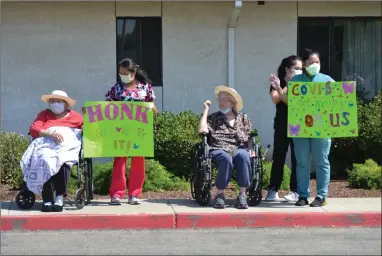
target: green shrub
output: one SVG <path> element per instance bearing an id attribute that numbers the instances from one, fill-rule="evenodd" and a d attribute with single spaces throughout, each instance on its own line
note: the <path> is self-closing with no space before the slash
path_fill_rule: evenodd
<path id="1" fill-rule="evenodd" d="M 359 136 L 352 138 L 334 138 L 333 141 L 331 151 L 330 160 L 334 170 L 341 173 L 346 169 L 351 169 L 352 163 L 362 163 L 366 161 L 366 159 L 372 159 L 382 166 L 382 120 L 382 91 L 370 101 L 360 98 L 358 100 L 358 114 Z"/>
<path id="2" fill-rule="evenodd" d="M 93 166 L 93 180 L 94 192 L 97 194 L 104 195 L 109 194 L 109 190 L 111 182 L 111 177 L 113 165 L 113 161 L 110 161 L 106 163 L 102 163 L 96 162 Z"/>
<path id="3" fill-rule="evenodd" d="M 145 160 L 146 176 L 145 182 L 142 190 L 146 192 L 149 191 L 172 190 L 184 190 L 188 188 L 189 184 L 183 179 L 176 177 L 165 169 L 158 161 L 151 159 Z M 113 166 L 113 162 L 112 161 L 105 163 L 97 163 L 93 166 L 94 186 L 96 194 L 108 194 L 111 181 L 111 175 Z M 130 165 L 130 161 L 128 161 L 127 166 L 126 177 L 130 176 L 129 175 Z M 128 177 L 126 180 L 128 181 Z"/>
<path id="4" fill-rule="evenodd" d="M 179 177 L 189 177 L 190 169 L 192 166 L 192 161 L 195 151 L 195 145 L 201 141 L 201 140 L 197 133 L 197 129 L 200 121 L 201 115 L 197 115 L 190 111 L 185 111 L 176 115 L 169 112 L 164 112 L 156 116 L 154 129 L 155 133 L 155 159 L 159 161 L 164 166 L 174 174 Z"/>
<path id="5" fill-rule="evenodd" d="M 1 159 L 0 163 L 1 181 L 2 184 L 7 184 L 13 186 L 14 188 L 18 188 L 22 185 L 23 179 L 22 172 L 20 166 L 20 161 L 22 156 L 28 147 L 30 142 L 28 137 L 17 133 L 0 131 L 0 149 Z"/>
<path id="6" fill-rule="evenodd" d="M 347 170 L 349 177 L 348 175 L 349 186 L 357 188 L 374 189 L 378 189 L 382 188 L 382 166 L 379 166 L 376 162 L 371 159 L 367 159 L 364 164 L 353 164 L 353 170 Z"/>
<path id="7" fill-rule="evenodd" d="M 266 189 L 269 185 L 270 181 L 271 173 L 272 162 L 270 161 L 265 161 L 263 164 L 264 171 L 263 178 L 263 189 Z M 280 187 L 280 190 L 289 191 L 290 187 L 289 188 L 290 183 L 290 179 L 291 171 L 287 165 L 284 165 L 284 174 L 282 183 Z"/>
<path id="8" fill-rule="evenodd" d="M 146 180 L 143 188 L 145 192 L 146 191 L 172 190 L 184 190 L 189 188 L 189 183 L 185 179 L 175 176 L 171 173 L 167 171 L 165 167 L 161 165 L 158 161 L 152 160 L 146 160 Z"/>

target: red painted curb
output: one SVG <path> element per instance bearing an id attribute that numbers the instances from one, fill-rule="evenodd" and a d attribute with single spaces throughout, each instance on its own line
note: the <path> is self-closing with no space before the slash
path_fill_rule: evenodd
<path id="1" fill-rule="evenodd" d="M 187 228 L 212 228 L 267 227 L 322 227 L 326 226 L 335 227 L 350 227 L 354 226 L 373 227 L 381 227 L 381 212 L 357 213 L 332 213 L 328 212 L 324 213 L 271 213 L 204 213 L 200 214 L 188 213 L 183 213 L 177 214 L 177 221 L 176 226 L 178 229 Z"/>
<path id="2" fill-rule="evenodd" d="M 101 229 L 171 229 L 175 228 L 175 214 L 140 214 L 132 215 L 134 214 L 124 215 L 75 215 L 69 214 L 67 215 L 52 215 L 6 216 L 1 216 L 1 230 L 6 231 L 19 230 L 17 231 L 50 230 L 78 230 Z"/>
<path id="3" fill-rule="evenodd" d="M 1 216 L 1 231 L 10 231 L 14 230 L 18 231 L 55 230 L 82 230 L 115 229 L 164 229 L 211 228 L 233 228 L 256 227 L 362 227 L 381 227 L 381 212 L 355 213 L 276 213 L 272 212 L 258 213 L 239 213 L 190 213 L 168 214 L 138 214 L 116 215 L 75 215 L 71 214 L 63 215 L 45 215 Z"/>

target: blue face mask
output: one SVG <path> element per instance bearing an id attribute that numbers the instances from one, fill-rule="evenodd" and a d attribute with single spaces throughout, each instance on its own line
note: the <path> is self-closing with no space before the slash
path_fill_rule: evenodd
<path id="1" fill-rule="evenodd" d="M 231 108 L 229 107 L 225 109 L 220 109 L 220 112 L 224 114 L 226 114 L 230 112 L 231 110 Z"/>
<path id="2" fill-rule="evenodd" d="M 56 114 L 60 114 L 64 112 L 65 110 L 65 104 L 61 102 L 53 102 L 55 103 L 50 103 L 49 106 L 51 111 Z"/>

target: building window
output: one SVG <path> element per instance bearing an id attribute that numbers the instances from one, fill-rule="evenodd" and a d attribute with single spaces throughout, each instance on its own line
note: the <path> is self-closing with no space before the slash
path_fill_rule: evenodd
<path id="1" fill-rule="evenodd" d="M 138 65 L 146 71 L 154 86 L 162 86 L 162 17 L 127 17 L 125 18 L 117 18 L 116 31 L 117 29 L 117 63 L 124 58 L 130 58 L 136 61 Z"/>
<path id="2" fill-rule="evenodd" d="M 300 17 L 298 21 L 298 52 L 300 53 L 305 48 L 309 48 L 317 50 L 321 56 L 321 67 L 322 73 L 326 73 L 338 81 L 345 80 L 356 80 L 358 89 L 364 91 L 368 98 L 375 96 L 382 87 L 382 42 L 381 37 L 382 26 L 381 18 L 322 18 Z"/>

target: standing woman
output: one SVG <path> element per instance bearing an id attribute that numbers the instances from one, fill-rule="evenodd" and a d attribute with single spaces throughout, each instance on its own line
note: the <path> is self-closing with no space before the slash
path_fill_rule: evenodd
<path id="1" fill-rule="evenodd" d="M 287 99 L 286 95 L 288 82 L 293 76 L 302 74 L 302 62 L 300 58 L 292 54 L 291 56 L 284 58 L 278 68 L 278 75 L 271 74 L 269 78 L 271 86 L 270 87 L 270 95 L 274 104 L 276 104 L 276 114 L 274 120 L 274 147 L 270 183 L 268 187 L 268 192 L 266 200 L 273 201 L 279 198 L 278 193 L 283 180 L 285 159 L 290 145 L 291 150 L 291 155 L 292 169 L 290 179 L 290 193 L 283 198 L 290 202 L 295 202 L 298 200 L 296 174 L 296 161 L 294 151 L 293 141 L 287 137 Z"/>
<path id="2" fill-rule="evenodd" d="M 330 167 L 329 156 L 331 144 L 331 138 L 293 138 L 297 163 L 297 180 L 299 199 L 296 203 L 296 206 L 304 206 L 308 204 L 308 199 L 310 195 L 310 160 L 312 156 L 316 171 L 316 176 L 317 194 L 314 201 L 309 205 L 312 207 L 319 207 L 325 205 L 328 192 L 328 187 L 330 180 Z M 295 76 L 290 81 L 303 82 L 335 82 L 330 76 L 320 73 L 320 60 L 319 53 L 308 49 L 306 49 L 302 56 L 303 64 L 303 74 Z"/>
<path id="3" fill-rule="evenodd" d="M 111 88 L 105 95 L 107 101 L 129 101 L 150 102 L 154 102 L 155 98 L 154 92 L 151 85 L 151 82 L 145 71 L 138 66 L 133 60 L 127 58 L 122 60 L 119 64 L 119 71 L 120 81 Z M 128 183 L 128 200 L 129 204 L 136 205 L 142 202 L 138 199 L 141 195 L 145 177 L 145 161 L 144 157 L 132 157 L 130 172 Z M 113 165 L 112 179 L 110 188 L 111 204 L 114 205 L 121 205 L 121 198 L 125 198 L 126 188 L 126 167 L 127 157 L 115 157 Z M 153 107 L 154 114 L 158 110 L 154 107 Z"/>

